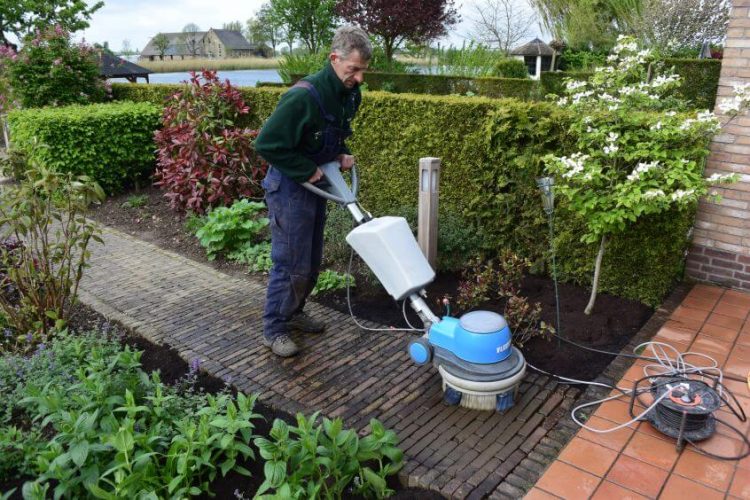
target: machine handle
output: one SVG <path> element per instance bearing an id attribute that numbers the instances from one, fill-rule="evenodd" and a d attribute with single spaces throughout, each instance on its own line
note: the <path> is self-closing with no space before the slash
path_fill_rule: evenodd
<path id="1" fill-rule="evenodd" d="M 340 164 L 337 160 L 319 166 L 323 174 L 323 179 L 327 181 L 322 188 L 309 182 L 301 183 L 304 187 L 315 194 L 332 201 L 340 204 L 345 205 L 356 202 L 356 197 L 358 192 L 359 180 L 356 165 L 352 166 L 351 171 L 351 188 L 347 188 L 340 171 Z M 325 189 L 325 187 L 337 190 L 337 195 Z"/>

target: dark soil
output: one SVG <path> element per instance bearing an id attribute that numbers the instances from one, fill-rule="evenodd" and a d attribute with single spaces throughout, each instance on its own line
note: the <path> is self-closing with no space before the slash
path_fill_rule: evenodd
<path id="1" fill-rule="evenodd" d="M 205 252 L 198 242 L 184 227 L 184 216 L 173 211 L 160 191 L 152 186 L 137 193 L 147 195 L 148 201 L 142 209 L 125 208 L 123 204 L 134 192 L 110 198 L 92 212 L 91 216 L 102 223 L 202 263 L 208 263 L 213 267 L 236 277 L 248 276 L 247 267 L 220 258 L 210 263 L 205 259 Z M 608 352 L 619 352 L 650 317 L 653 311 L 640 303 L 604 294 L 598 296 L 593 315 L 587 316 L 583 312 L 591 291 L 574 285 L 559 283 L 561 326 L 559 330 L 564 338 Z M 591 352 L 557 340 L 534 339 L 524 346 L 523 351 L 529 362 L 537 367 L 555 374 L 587 380 L 595 379 L 612 360 L 612 356 Z M 379 284 L 370 284 L 365 280 L 357 280 L 357 287 L 352 289 L 352 307 L 356 316 L 395 327 L 405 327 L 400 304 L 396 304 Z M 542 320 L 556 326 L 554 282 L 548 278 L 528 276 L 523 281 L 522 295 L 542 305 Z M 438 302 L 444 295 L 455 296 L 460 276 L 455 274 L 440 274 L 428 288 L 429 303 L 437 313 L 446 313 Z M 328 295 L 316 297 L 316 301 L 348 314 L 345 291 L 340 291 Z M 484 303 L 481 308 L 502 313 L 503 301 Z M 411 324 L 419 324 L 418 318 L 409 311 Z M 265 276 L 256 274 L 249 279 L 265 280 Z"/>
<path id="2" fill-rule="evenodd" d="M 142 351 L 141 364 L 144 371 L 148 372 L 159 371 L 161 380 L 166 384 L 173 385 L 189 373 L 189 364 L 180 357 L 176 350 L 167 345 L 157 345 L 139 336 L 135 335 L 118 323 L 112 322 L 92 309 L 82 305 L 77 305 L 70 322 L 71 330 L 80 332 L 93 331 L 100 331 L 121 339 L 122 343 Z M 214 496 L 204 494 L 197 498 L 206 499 L 212 498 L 219 499 L 252 498 L 264 480 L 263 461 L 255 448 L 257 460 L 246 460 L 238 463 L 252 473 L 250 478 L 231 471 L 226 477 L 219 477 L 209 486 Z M 280 418 L 291 424 L 295 423 L 294 417 L 256 401 L 254 409 L 262 418 L 254 422 L 256 426 L 254 434 L 268 436 L 274 420 Z M 443 498 L 440 494 L 427 490 L 411 488 L 403 488 L 396 477 L 392 475 L 389 479 L 389 487 L 397 492 L 392 498 L 429 500 Z M 223 381 L 200 370 L 194 389 L 208 393 L 215 394 L 227 387 Z M 21 491 L 23 483 L 34 478 L 27 477 L 7 481 L 0 477 L 0 493 L 16 488 L 13 499 L 22 498 Z M 22 425 L 28 417 L 19 414 L 17 423 Z"/>

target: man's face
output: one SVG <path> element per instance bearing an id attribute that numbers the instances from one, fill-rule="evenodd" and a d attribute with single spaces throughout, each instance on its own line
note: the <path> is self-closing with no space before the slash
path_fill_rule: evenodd
<path id="1" fill-rule="evenodd" d="M 333 68 L 335 72 L 346 88 L 351 89 L 361 84 L 364 80 L 364 71 L 368 68 L 369 62 L 362 59 L 359 51 L 355 50 L 350 53 L 346 59 L 335 53 L 331 53 L 329 57 Z"/>

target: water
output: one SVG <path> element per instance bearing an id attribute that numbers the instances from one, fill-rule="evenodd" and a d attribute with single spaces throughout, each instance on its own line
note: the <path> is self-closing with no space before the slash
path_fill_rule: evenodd
<path id="1" fill-rule="evenodd" d="M 253 69 L 249 70 L 239 70 L 219 71 L 218 76 L 220 80 L 229 79 L 232 85 L 237 86 L 246 86 L 255 87 L 257 82 L 282 82 L 281 78 L 276 69 Z M 190 76 L 188 72 L 175 72 L 173 73 L 153 73 L 149 75 L 149 79 L 150 83 L 179 83 L 189 80 Z M 127 82 L 123 78 L 110 79 L 114 82 Z M 144 79 L 139 79 L 140 84 L 144 82 Z"/>

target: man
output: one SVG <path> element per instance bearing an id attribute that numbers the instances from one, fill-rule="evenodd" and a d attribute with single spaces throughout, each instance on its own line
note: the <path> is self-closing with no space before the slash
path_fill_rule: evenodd
<path id="1" fill-rule="evenodd" d="M 305 78 L 282 96 L 275 110 L 263 127 L 255 142 L 255 149 L 271 166 L 263 183 L 268 207 L 272 238 L 271 258 L 274 265 L 270 272 L 264 316 L 264 344 L 280 357 L 294 356 L 299 349 L 289 335 L 289 330 L 299 330 L 308 333 L 321 333 L 326 325 L 302 312 L 306 299 L 316 283 L 322 256 L 326 201 L 305 189 L 300 183 L 319 181 L 323 175 L 318 166 L 336 159 L 345 170 L 354 166 L 354 158 L 343 142 L 351 133 L 351 123 L 361 101 L 359 88 L 373 51 L 367 34 L 358 27 L 344 26 L 336 31 L 326 67 L 317 73 Z"/>

